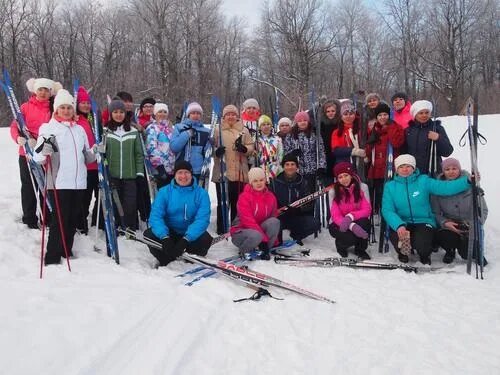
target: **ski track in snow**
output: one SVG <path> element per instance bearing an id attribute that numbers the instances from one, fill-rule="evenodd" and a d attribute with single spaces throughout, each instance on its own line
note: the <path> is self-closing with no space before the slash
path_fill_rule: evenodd
<path id="1" fill-rule="evenodd" d="M 312 300 L 287 291 L 272 288 L 271 293 L 285 301 L 266 298 L 255 302 L 232 303 L 233 299 L 249 297 L 254 291 L 221 276 L 205 279 L 190 287 L 182 285 L 192 277 L 173 278 L 192 266 L 180 261 L 158 270 L 152 268 L 155 262 L 144 245 L 120 238 L 121 266 L 117 265 L 103 254 L 93 251 L 94 230 L 87 236 L 76 235 L 70 274 L 65 263 L 44 268 L 44 280 L 39 280 L 41 232 L 27 229 L 20 221 L 21 213 L 16 148 L 6 129 L 0 129 L 0 142 L 4 162 L 0 171 L 0 211 L 0 294 L 2 298 L 0 337 L 1 374 L 231 374 L 306 374 L 500 374 L 500 359 L 497 349 L 500 345 L 500 279 L 498 247 L 500 236 L 497 187 L 500 181 L 496 166 L 498 143 L 495 135 L 500 115 L 480 116 L 480 132 L 488 138 L 488 146 L 479 146 L 479 166 L 490 212 L 485 229 L 488 264 L 485 270 L 485 281 L 479 281 L 465 273 L 465 261 L 456 259 L 451 273 L 442 272 L 415 274 L 399 270 L 385 271 L 339 268 L 301 268 L 259 261 L 249 262 L 249 267 L 335 300 L 334 305 Z M 465 129 L 465 117 L 453 116 L 442 119 L 455 150 L 453 156 L 459 158 L 466 169 L 470 166 L 468 148 L 458 148 L 458 140 Z M 308 238 L 305 242 L 313 257 L 338 256 L 326 229 L 316 239 Z M 209 251 L 209 257 L 215 259 L 234 254 L 235 249 L 230 242 L 222 242 Z M 369 250 L 375 260 L 396 262 L 394 252 L 379 254 L 375 243 Z M 441 252 L 432 255 L 433 267 L 443 266 Z M 209 231 L 214 232 L 215 209 Z M 102 232 L 98 244 L 104 248 Z"/>

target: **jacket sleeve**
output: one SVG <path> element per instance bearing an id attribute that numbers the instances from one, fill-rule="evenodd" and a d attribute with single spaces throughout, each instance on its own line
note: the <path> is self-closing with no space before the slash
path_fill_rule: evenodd
<path id="1" fill-rule="evenodd" d="M 169 230 L 163 218 L 166 211 L 167 211 L 171 188 L 168 186 L 164 189 L 160 189 L 157 194 L 155 199 L 152 205 L 149 220 L 153 234 L 159 239 L 163 239 L 169 235 Z"/>
<path id="2" fill-rule="evenodd" d="M 180 128 L 184 128 L 184 125 L 182 123 L 176 125 L 173 132 L 172 138 L 170 142 L 170 148 L 174 153 L 178 153 L 181 152 L 187 143 L 190 137 L 190 132 L 188 131 L 180 131 Z"/>
<path id="3" fill-rule="evenodd" d="M 394 148 L 399 148 L 404 145 L 405 137 L 404 129 L 397 123 L 393 123 L 388 129 L 388 136 L 389 140 Z"/>
<path id="4" fill-rule="evenodd" d="M 10 134 L 15 143 L 17 143 L 17 139 L 21 134 L 19 129 L 18 124 L 16 120 L 13 120 L 10 125 Z M 21 136 L 25 137 L 24 136 L 24 135 Z"/>
<path id="5" fill-rule="evenodd" d="M 451 143 L 443 126 L 442 125 L 438 125 L 436 129 L 439 134 L 439 137 L 437 141 L 437 153 L 439 156 L 446 157 L 450 156 L 453 152 L 454 149 Z"/>
<path id="6" fill-rule="evenodd" d="M 339 207 L 337 202 L 334 200 L 332 200 L 331 209 L 331 214 L 332 222 L 339 226 L 342 221 L 344 217 Z"/>
<path id="7" fill-rule="evenodd" d="M 371 213 L 371 205 L 364 193 L 361 190 L 361 197 L 360 201 L 359 208 L 350 212 L 350 213 L 354 218 L 354 220 L 358 220 L 364 218 L 369 218 Z"/>
<path id="8" fill-rule="evenodd" d="M 84 129 L 80 126 L 82 136 L 84 140 L 84 149 L 82 150 L 84 154 L 85 162 L 87 165 L 96 161 L 96 155 L 92 151 L 90 147 L 88 138 L 86 133 Z"/>
<path id="9" fill-rule="evenodd" d="M 383 192 L 382 205 L 382 215 L 385 220 L 387 224 L 392 229 L 396 231 L 400 226 L 405 226 L 406 224 L 400 217 L 397 213 L 396 205 L 395 204 L 392 189 L 391 190 L 392 185 L 392 181 L 385 184 Z"/>
<path id="10" fill-rule="evenodd" d="M 37 143 L 34 149 L 38 149 L 44 142 L 44 137 L 46 130 L 46 126 L 47 128 L 48 124 L 44 124 L 40 127 L 39 131 L 39 135 L 37 139 Z M 33 149 L 33 159 L 34 161 L 40 164 L 45 164 L 46 160 L 46 156 L 42 155 L 41 152 L 35 152 Z"/>
<path id="11" fill-rule="evenodd" d="M 138 132 L 137 132 L 134 144 L 135 161 L 136 175 L 140 176 L 144 176 L 144 152 L 142 146 L 142 140 L 139 138 L 143 136 Z"/>
<path id="12" fill-rule="evenodd" d="M 267 242 L 269 239 L 265 232 L 262 229 L 255 219 L 252 212 L 251 201 L 247 194 L 240 194 L 237 204 L 237 209 L 238 215 L 240 222 L 240 226 L 244 229 L 253 229 L 261 234 L 264 242 Z"/>
<path id="13" fill-rule="evenodd" d="M 452 181 L 442 180 L 433 179 L 426 175 L 420 175 L 419 178 L 427 179 L 429 181 L 424 182 L 424 186 L 428 186 L 430 193 L 435 195 L 442 196 L 451 196 L 465 191 L 471 187 L 466 176 L 459 177 L 458 179 Z"/>
<path id="14" fill-rule="evenodd" d="M 209 197 L 207 192 L 202 188 L 197 187 L 196 189 L 199 191 L 200 197 L 199 206 L 198 206 L 194 221 L 189 225 L 184 236 L 190 243 L 198 239 L 207 229 L 210 223 L 211 206 Z"/>

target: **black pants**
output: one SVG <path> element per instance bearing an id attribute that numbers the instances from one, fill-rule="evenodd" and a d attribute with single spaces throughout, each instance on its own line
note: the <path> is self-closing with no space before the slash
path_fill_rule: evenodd
<path id="1" fill-rule="evenodd" d="M 204 256 L 208 253 L 213 238 L 208 232 L 204 232 L 199 238 L 194 241 L 189 243 L 186 251 L 189 253 Z M 166 253 L 162 249 L 158 249 L 151 246 L 148 246 L 151 253 L 160 263 L 160 266 L 164 266 L 176 259 L 176 257 L 168 253 L 168 248 Z M 161 239 L 157 238 L 149 227 L 144 233 L 144 237 L 146 237 L 157 242 L 161 243 Z M 170 230 L 170 237 L 175 243 L 182 238 L 182 235 L 176 233 Z"/>
<path id="2" fill-rule="evenodd" d="M 36 225 L 38 221 L 36 210 L 37 210 L 37 205 L 36 194 L 31 181 L 30 172 L 27 163 L 26 157 L 20 155 L 18 160 L 19 164 L 20 175 L 21 185 L 21 201 L 23 214 L 22 219 L 22 223 L 29 225 Z M 33 178 L 36 188 L 37 186 L 36 180 Z"/>
<path id="3" fill-rule="evenodd" d="M 77 229 L 78 229 L 85 233 L 88 233 L 88 219 L 90 205 L 92 200 L 92 196 L 96 197 L 95 198 L 95 202 L 97 203 L 98 193 L 98 174 L 97 170 L 87 170 L 87 188 L 88 189 L 84 190 L 82 199 L 80 207 L 79 217 L 77 225 Z M 97 211 L 97 204 L 95 204 L 94 208 L 95 214 Z"/>
<path id="4" fill-rule="evenodd" d="M 233 221 L 236 217 L 237 213 L 237 201 L 240 194 L 243 190 L 245 183 L 238 181 L 227 181 L 226 184 L 227 184 L 228 202 L 227 202 L 230 214 L 230 220 L 227 226 L 230 226 Z M 222 208 L 221 187 L 221 183 L 216 183 L 217 207 L 217 234 L 223 234 L 224 232 L 222 216 Z"/>
<path id="5" fill-rule="evenodd" d="M 280 220 L 281 225 L 280 238 L 282 238 L 281 233 L 284 228 L 290 231 L 290 237 L 295 240 L 301 240 L 318 231 L 320 226 L 319 218 L 315 218 L 313 215 L 303 215 L 305 216 L 283 214 L 283 215 L 277 218 Z"/>
<path id="6" fill-rule="evenodd" d="M 368 246 L 368 239 L 363 239 L 356 236 L 349 230 L 345 232 L 341 232 L 336 224 L 332 223 L 329 227 L 329 231 L 331 236 L 335 238 L 335 240 L 337 251 L 347 251 L 350 247 L 354 246 L 354 251 L 365 251 Z M 370 222 L 368 218 L 365 218 L 353 221 L 360 226 L 369 234 Z"/>
<path id="7" fill-rule="evenodd" d="M 371 202 L 374 214 L 378 214 L 379 213 L 382 201 L 384 183 L 384 179 L 372 179 L 370 184 L 369 185 L 369 190 Z"/>
<path id="8" fill-rule="evenodd" d="M 149 217 L 151 209 L 151 203 L 148 184 L 146 177 L 138 176 L 135 181 L 136 181 L 136 205 L 141 220 L 146 222 Z"/>
<path id="9" fill-rule="evenodd" d="M 435 229 L 428 224 L 410 224 L 405 227 L 410 231 L 410 236 L 412 248 L 416 250 L 421 259 L 428 259 L 431 255 L 433 246 Z M 389 234 L 390 240 L 396 250 L 400 255 L 400 250 L 398 247 L 399 238 L 396 232 L 391 229 Z"/>
<path id="10" fill-rule="evenodd" d="M 122 226 L 135 230 L 137 229 L 137 184 L 135 179 L 121 179 L 111 178 L 111 186 L 118 192 L 118 196 L 123 210 L 123 217 L 121 217 L 114 198 L 113 200 L 115 211 L 115 217 L 119 217 L 119 220 L 115 221 L 121 223 Z"/>
<path id="11" fill-rule="evenodd" d="M 436 245 L 440 246 L 447 252 L 449 252 L 457 250 L 462 259 L 467 259 L 468 253 L 468 235 L 461 235 L 452 231 L 445 229 L 441 229 L 436 232 L 435 241 Z"/>
<path id="12" fill-rule="evenodd" d="M 64 232 L 64 236 L 69 254 L 71 257 L 74 237 L 78 220 L 78 215 L 79 211 L 75 209 L 75 202 L 80 202 L 84 194 L 84 190 L 73 190 L 63 189 L 57 191 L 58 200 L 62 224 Z M 49 198 L 53 204 L 53 211 L 51 215 L 50 228 L 47 243 L 47 249 L 45 259 L 45 264 L 55 263 L 59 263 L 61 256 L 65 256 L 62 238 L 59 225 L 59 218 L 57 214 L 55 195 L 53 190 L 49 190 Z"/>

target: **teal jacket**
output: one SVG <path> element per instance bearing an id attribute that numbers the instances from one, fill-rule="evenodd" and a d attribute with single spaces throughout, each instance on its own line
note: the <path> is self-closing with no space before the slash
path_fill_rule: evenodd
<path id="1" fill-rule="evenodd" d="M 111 177 L 121 179 L 134 179 L 138 176 L 144 176 L 144 169 L 143 165 L 144 161 L 144 156 L 140 139 L 140 134 L 134 127 L 130 131 L 126 132 L 122 135 L 107 129 L 105 135 L 105 139 L 106 155 L 109 167 Z"/>
<path id="2" fill-rule="evenodd" d="M 449 196 L 460 193 L 470 188 L 467 178 L 464 176 L 452 181 L 445 181 L 433 179 L 427 175 L 422 175 L 417 168 L 414 173 L 407 177 L 403 177 L 396 175 L 392 180 L 387 182 L 384 187 L 382 203 L 382 213 L 383 217 L 392 230 L 396 230 L 401 226 L 405 226 L 408 224 L 428 224 L 436 227 L 436 220 L 431 206 L 430 195 Z"/>

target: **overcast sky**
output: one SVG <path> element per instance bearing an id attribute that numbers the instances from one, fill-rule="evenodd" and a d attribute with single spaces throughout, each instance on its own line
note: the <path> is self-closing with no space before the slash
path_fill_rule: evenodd
<path id="1" fill-rule="evenodd" d="M 229 18 L 233 16 L 237 16 L 242 17 L 246 20 L 248 20 L 248 24 L 251 28 L 257 25 L 261 13 L 261 9 L 264 2 L 264 0 L 223 0 L 222 4 L 222 8 L 224 12 Z"/>

